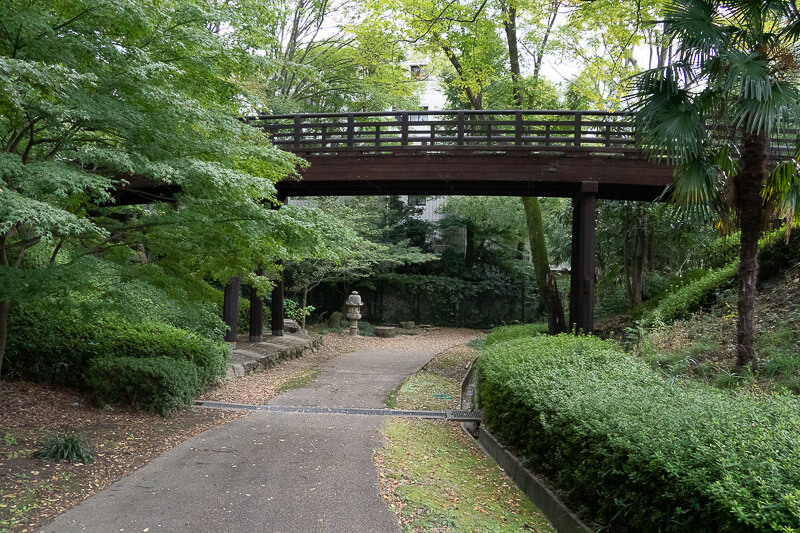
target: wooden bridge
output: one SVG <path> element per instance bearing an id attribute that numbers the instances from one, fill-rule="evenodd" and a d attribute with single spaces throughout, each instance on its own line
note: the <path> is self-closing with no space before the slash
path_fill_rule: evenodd
<path id="1" fill-rule="evenodd" d="M 672 180 L 672 168 L 648 161 L 637 147 L 636 133 L 630 115 L 622 113 L 575 111 L 403 111 L 401 112 L 257 116 L 243 117 L 246 122 L 267 132 L 276 146 L 300 155 L 311 164 L 300 172 L 303 180 L 279 182 L 278 191 L 283 196 L 380 195 L 398 194 L 445 195 L 573 196 L 584 182 L 596 184 L 598 198 L 654 201 Z"/>
<path id="2" fill-rule="evenodd" d="M 303 180 L 287 179 L 277 183 L 279 200 L 300 196 L 378 195 L 410 194 L 419 195 L 467 195 L 554 196 L 571 198 L 573 207 L 570 323 L 589 333 L 593 330 L 596 199 L 657 201 L 673 177 L 673 169 L 664 162 L 653 162 L 644 156 L 631 114 L 587 111 L 404 111 L 373 113 L 338 113 L 244 116 L 241 120 L 268 133 L 274 145 L 303 157 L 311 165 L 298 171 Z M 239 286 L 236 278 L 226 290 L 225 319 L 233 333 L 227 340 L 235 341 Z M 283 334 L 283 281 L 279 279 L 272 297 L 273 335 Z M 793 151 L 799 138 L 794 130 L 772 141 L 773 156 Z M 261 339 L 261 304 L 251 305 L 251 340 Z M 145 193 L 151 198 L 173 193 L 153 190 Z M 727 129 L 718 135 L 735 135 L 735 129 Z"/>
<path id="3" fill-rule="evenodd" d="M 596 199 L 656 201 L 673 178 L 672 167 L 649 161 L 637 146 L 637 135 L 629 114 L 581 111 L 408 111 L 373 113 L 340 113 L 246 116 L 243 121 L 268 133 L 274 145 L 303 157 L 310 165 L 299 170 L 302 180 L 287 179 L 276 184 L 280 201 L 299 196 L 380 195 L 408 194 L 423 195 L 555 196 L 573 198 L 573 236 L 570 305 L 570 323 L 587 332 L 593 330 Z M 272 335 L 282 335 L 283 299 L 282 279 L 272 294 Z M 227 291 L 225 318 L 232 330 L 236 332 L 236 286 Z M 251 339 L 260 339 L 260 305 L 251 306 Z"/>

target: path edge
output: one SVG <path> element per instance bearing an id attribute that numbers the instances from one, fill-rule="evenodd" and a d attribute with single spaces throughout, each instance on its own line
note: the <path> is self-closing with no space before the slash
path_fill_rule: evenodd
<path id="1" fill-rule="evenodd" d="M 495 438 L 493 434 L 482 425 L 479 425 L 479 437 L 476 442 L 482 451 L 499 465 L 518 487 L 544 514 L 559 533 L 590 533 L 594 531 L 579 519 L 542 481 L 525 467 L 522 462 Z M 463 431 L 472 437 L 469 429 L 469 423 L 462 423 L 461 426 Z"/>

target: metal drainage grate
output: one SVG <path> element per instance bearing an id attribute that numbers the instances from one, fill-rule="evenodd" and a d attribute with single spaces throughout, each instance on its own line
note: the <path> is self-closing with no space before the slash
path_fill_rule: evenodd
<path id="1" fill-rule="evenodd" d="M 482 418 L 482 411 L 456 410 L 446 410 L 446 417 L 448 420 L 459 421 L 480 421 Z"/>
<path id="2" fill-rule="evenodd" d="M 288 413 L 337 414 L 408 417 L 430 419 L 443 419 L 459 421 L 479 421 L 482 417 L 481 412 L 461 410 L 443 411 L 407 410 L 362 408 L 331 408 L 304 406 L 282 406 L 254 405 L 207 401 L 196 401 L 197 406 L 216 409 L 258 411 Z"/>
<path id="3" fill-rule="evenodd" d="M 197 406 L 215 409 L 236 410 L 258 411 L 263 410 L 262 406 L 243 404 L 221 402 L 209 401 L 195 401 L 195 405 Z"/>

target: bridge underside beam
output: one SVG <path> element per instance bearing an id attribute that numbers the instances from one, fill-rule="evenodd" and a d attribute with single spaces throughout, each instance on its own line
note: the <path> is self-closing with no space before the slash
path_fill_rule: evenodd
<path id="1" fill-rule="evenodd" d="M 596 197 L 602 199 L 655 201 L 672 180 L 672 168 L 666 165 L 652 163 L 640 157 L 542 154 L 522 155 L 508 153 L 486 154 L 429 154 L 423 155 L 381 154 L 328 156 L 322 155 L 304 155 L 311 165 L 299 172 L 303 178 L 299 181 L 289 180 L 280 182 L 277 187 L 281 195 L 294 196 L 381 195 L 397 194 L 531 196 L 572 197 L 577 187 L 586 182 L 596 182 L 598 187 Z"/>

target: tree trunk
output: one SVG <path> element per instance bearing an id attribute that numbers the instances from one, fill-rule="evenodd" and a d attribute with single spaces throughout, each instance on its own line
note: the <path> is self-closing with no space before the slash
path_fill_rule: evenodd
<path id="1" fill-rule="evenodd" d="M 744 132 L 740 173 L 735 177 L 737 210 L 741 231 L 740 261 L 738 272 L 738 280 L 739 284 L 736 351 L 737 357 L 736 370 L 740 371 L 749 366 L 756 369 L 757 363 L 754 344 L 755 338 L 755 308 L 757 293 L 756 287 L 758 266 L 758 240 L 760 236 L 763 207 L 761 195 L 762 186 L 767 173 L 766 162 L 767 136 L 763 130 L 755 132 Z"/>
<path id="2" fill-rule="evenodd" d="M 0 377 L 2 377 L 2 366 L 6 348 L 8 327 L 8 321 L 10 305 L 8 299 L 1 301 L 0 304 Z"/>
<path id="3" fill-rule="evenodd" d="M 466 236 L 465 259 L 465 266 L 469 271 L 473 268 L 475 261 L 476 256 L 475 243 L 475 235 L 474 228 L 470 223 L 466 228 Z"/>
<path id="4" fill-rule="evenodd" d="M 309 290 L 309 285 L 303 285 L 303 294 L 302 298 L 301 309 L 306 309 Z M 302 316 L 301 327 L 302 329 L 306 329 L 306 319 L 307 317 L 304 313 Z"/>
<path id="5" fill-rule="evenodd" d="M 550 270 L 540 203 L 538 197 L 523 197 L 523 203 L 525 210 L 531 250 L 537 284 L 543 303 L 547 312 L 549 333 L 553 335 L 566 331 L 567 327 L 559 292 L 554 277 Z M 501 8 L 504 14 L 504 25 L 509 53 L 510 68 L 512 75 L 512 87 L 514 103 L 519 110 L 523 107 L 522 90 L 520 84 L 520 75 L 521 71 L 519 60 L 516 19 L 516 7 L 506 2 L 502 2 Z M 548 25 L 548 34 L 551 27 Z"/>
<path id="6" fill-rule="evenodd" d="M 503 24 L 507 39 L 511 74 L 513 99 L 515 106 L 520 110 L 523 106 L 523 98 L 520 83 L 521 72 L 520 67 L 517 37 L 516 14 L 516 7 L 503 1 L 502 6 L 504 17 Z"/>
<path id="7" fill-rule="evenodd" d="M 548 327 L 549 333 L 554 335 L 567 330 L 566 322 L 559 292 L 553 275 L 550 271 L 540 204 L 538 197 L 523 197 L 523 203 L 525 210 L 532 257 L 537 286 L 548 316 Z"/>

